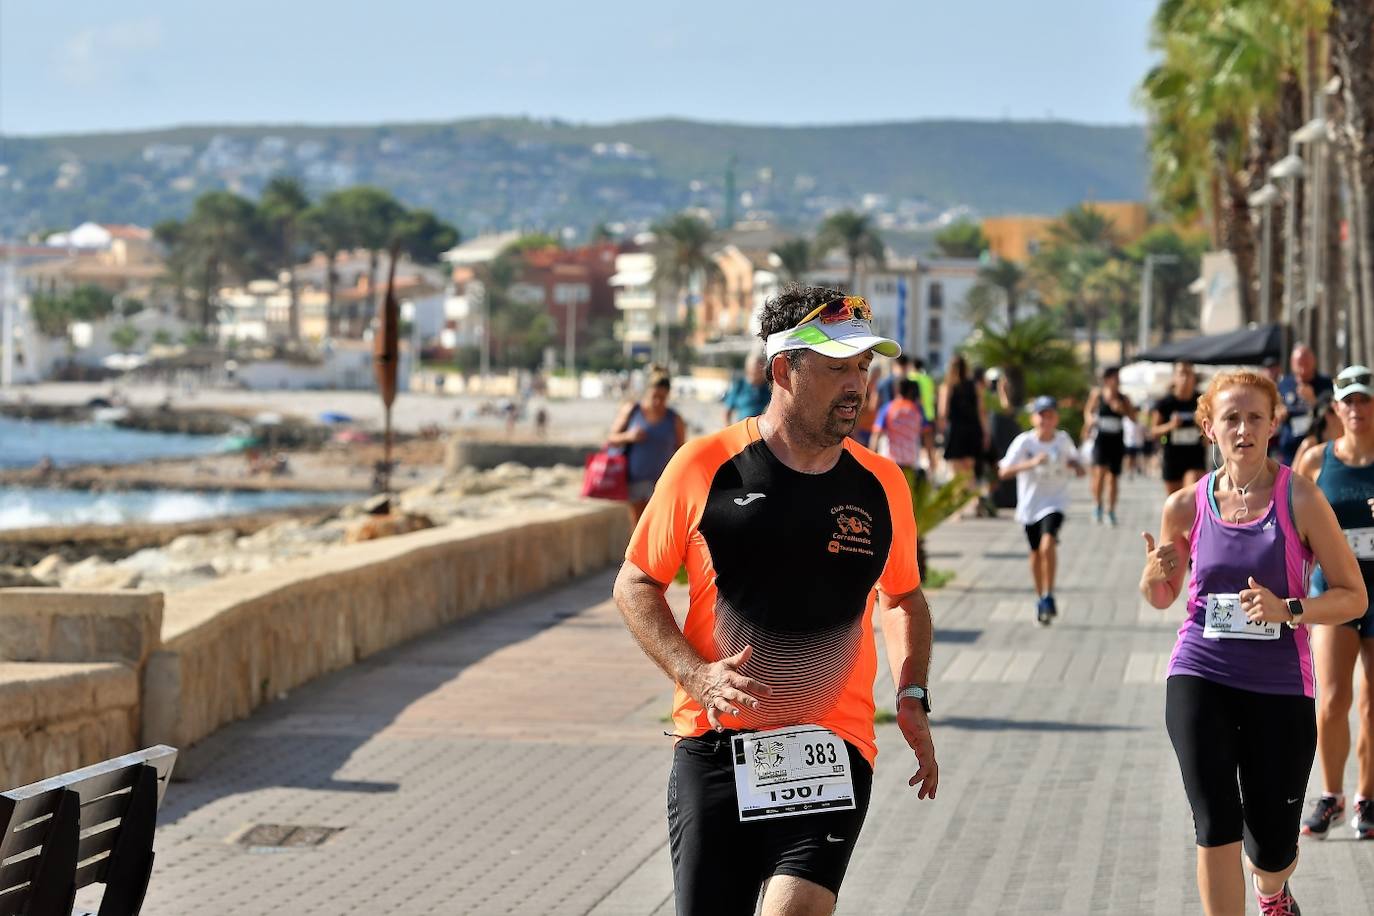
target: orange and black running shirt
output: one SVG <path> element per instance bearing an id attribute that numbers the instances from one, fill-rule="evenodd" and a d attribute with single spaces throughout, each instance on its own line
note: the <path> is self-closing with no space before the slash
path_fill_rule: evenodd
<path id="1" fill-rule="evenodd" d="M 898 465 L 847 438 L 836 466 L 822 474 L 802 474 L 783 465 L 760 438 L 755 417 L 686 444 L 670 460 L 632 536 L 625 558 L 658 582 L 669 583 L 685 562 L 689 578 L 690 605 L 682 632 L 704 659 L 714 662 L 752 645 L 752 655 L 741 672 L 773 688 L 759 710 L 719 716 L 727 728 L 758 730 L 789 725 L 820 724 L 857 746 L 871 765 L 876 755 L 873 689 L 877 663 L 872 621 L 875 587 L 897 598 L 918 588 L 915 525 L 909 487 Z M 674 699 L 674 733 L 682 738 L 710 731 L 706 712 L 678 685 Z"/>

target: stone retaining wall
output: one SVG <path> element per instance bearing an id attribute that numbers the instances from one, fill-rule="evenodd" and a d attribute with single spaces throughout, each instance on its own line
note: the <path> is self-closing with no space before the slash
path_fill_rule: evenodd
<path id="1" fill-rule="evenodd" d="M 143 742 L 187 746 L 288 690 L 437 627 L 619 562 L 628 538 L 628 515 L 620 504 L 593 504 L 532 514 L 518 523 L 496 520 L 455 529 L 444 527 L 355 545 L 248 576 L 232 577 L 167 597 L 162 647 L 149 658 L 144 675 Z"/>
<path id="2" fill-rule="evenodd" d="M 629 533 L 628 515 L 621 504 L 591 503 L 530 514 L 519 521 L 499 520 L 429 530 L 353 545 L 249 575 L 230 577 L 165 597 L 160 592 L 81 592 L 53 589 L 0 589 L 0 789 L 6 789 L 159 742 L 185 748 L 290 689 L 442 625 L 620 562 Z"/>

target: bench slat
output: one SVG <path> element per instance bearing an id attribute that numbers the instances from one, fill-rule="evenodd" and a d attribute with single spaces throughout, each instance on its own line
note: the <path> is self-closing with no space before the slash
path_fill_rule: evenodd
<path id="1" fill-rule="evenodd" d="M 18 861 L 0 867 L 0 890 L 7 890 L 31 880 L 41 860 L 40 855 L 32 855 Z"/>
<path id="2" fill-rule="evenodd" d="M 17 916 L 22 912 L 22 907 L 26 904 L 28 895 L 28 887 L 8 889 L 8 892 L 0 892 L 0 916 Z"/>
<path id="3" fill-rule="evenodd" d="M 61 789 L 56 789 L 20 802 L 15 801 L 5 834 L 0 839 L 0 860 L 8 858 L 41 844 L 51 825 L 51 818 L 61 798 Z M 17 825 L 40 818 L 46 819 L 21 829 Z"/>
<path id="4" fill-rule="evenodd" d="M 131 792 L 125 791 L 116 794 L 112 794 L 82 805 L 80 816 L 80 824 L 83 830 L 111 820 L 122 818 L 128 809 L 132 796 Z"/>
<path id="5" fill-rule="evenodd" d="M 113 824 L 107 828 L 97 833 L 92 834 L 79 840 L 77 852 L 77 862 L 79 863 L 99 853 L 111 850 L 114 842 L 118 837 L 120 832 L 120 824 Z"/>
<path id="6" fill-rule="evenodd" d="M 154 766 L 161 782 L 175 761 L 176 749 L 164 745 L 139 751 L 53 777 L 2 794 L 19 802 L 59 788 L 73 789 L 84 800 L 101 796 L 129 786 L 131 778 L 128 774 L 137 772 L 137 767 L 144 764 Z"/>
<path id="7" fill-rule="evenodd" d="M 107 877 L 106 872 L 110 859 L 109 854 L 105 853 L 101 858 L 78 867 L 75 873 L 76 877 L 75 884 L 76 888 L 82 888 L 98 882 L 105 882 Z"/>

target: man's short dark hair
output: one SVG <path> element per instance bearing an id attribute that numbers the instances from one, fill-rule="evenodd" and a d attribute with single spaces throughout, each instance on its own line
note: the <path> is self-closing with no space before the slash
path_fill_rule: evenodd
<path id="1" fill-rule="evenodd" d="M 759 336 L 765 343 L 771 334 L 793 328 L 809 313 L 827 302 L 844 297 L 845 293 L 832 288 L 803 286 L 790 282 L 783 286 L 778 295 L 766 301 L 760 311 L 760 329 Z M 784 351 L 790 366 L 795 370 L 800 364 L 806 350 Z M 774 381 L 772 370 L 772 360 L 765 360 L 765 379 L 770 388 Z"/>
<path id="2" fill-rule="evenodd" d="M 905 368 L 910 366 L 910 359 L 904 354 L 895 357 L 894 361 L 895 365 L 900 368 Z"/>
<path id="3" fill-rule="evenodd" d="M 900 396 L 905 399 L 914 401 L 919 400 L 920 394 L 920 387 L 918 382 L 913 379 L 907 378 L 901 378 L 898 383 L 898 391 Z"/>
<path id="4" fill-rule="evenodd" d="M 925 368 L 925 361 L 919 357 L 915 357 L 912 361 L 913 368 L 918 372 L 923 372 Z"/>

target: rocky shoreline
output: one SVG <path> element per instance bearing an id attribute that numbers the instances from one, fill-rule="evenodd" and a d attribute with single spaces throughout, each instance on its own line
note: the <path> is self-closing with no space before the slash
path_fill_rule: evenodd
<path id="1" fill-rule="evenodd" d="M 350 542 L 436 525 L 461 525 L 477 520 L 514 516 L 529 511 L 580 502 L 581 469 L 563 465 L 538 469 L 508 462 L 486 472 L 466 467 L 400 491 L 389 515 L 368 514 L 369 501 L 360 501 L 333 512 L 266 513 L 254 518 L 217 519 L 171 526 L 112 526 L 118 530 L 101 530 L 101 526 L 76 526 L 35 537 L 40 528 L 0 534 L 0 587 L 36 584 L 69 588 L 149 588 L 170 591 L 201 585 L 223 576 L 255 572 L 298 558 L 317 555 Z"/>

